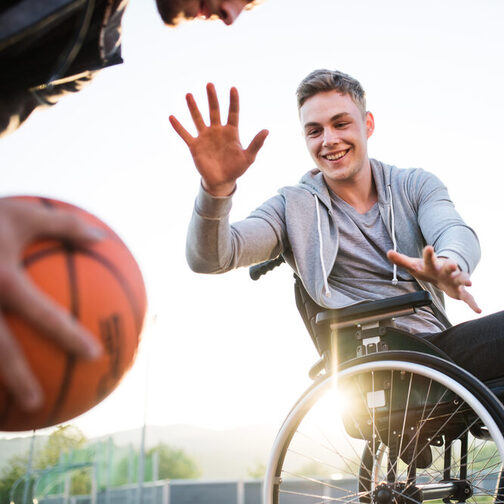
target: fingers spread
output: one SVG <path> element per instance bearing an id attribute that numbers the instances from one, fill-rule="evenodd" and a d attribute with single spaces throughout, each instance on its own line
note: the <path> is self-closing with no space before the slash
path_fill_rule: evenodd
<path id="1" fill-rule="evenodd" d="M 445 266 L 446 270 L 447 273 L 451 275 L 456 276 L 456 272 L 457 274 L 459 271 L 457 264 L 451 261 L 449 262 L 447 262 Z"/>
<path id="2" fill-rule="evenodd" d="M 221 123 L 220 112 L 220 108 L 214 84 L 208 83 L 207 86 L 207 92 L 209 108 L 210 123 L 213 125 L 220 125 Z"/>
<path id="3" fill-rule="evenodd" d="M 230 91 L 230 101 L 228 117 L 228 123 L 229 125 L 237 127 L 239 123 L 239 97 L 237 89 L 233 86 Z"/>
<path id="4" fill-rule="evenodd" d="M 478 314 L 482 312 L 482 311 L 476 302 L 473 296 L 463 287 L 461 287 L 460 292 L 460 299 L 466 303 L 474 312 L 478 313 Z"/>
<path id="5" fill-rule="evenodd" d="M 190 147 L 191 143 L 193 142 L 194 138 L 182 125 L 172 114 L 169 118 L 169 120 L 172 126 L 177 133 L 188 146 Z"/>
<path id="6" fill-rule="evenodd" d="M 392 250 L 390 250 L 386 253 L 388 258 L 392 263 L 411 271 L 411 270 L 416 271 L 417 267 L 418 260 Z"/>
<path id="7" fill-rule="evenodd" d="M 8 328 L 3 318 L 0 315 L 0 354 L 1 358 L 0 372 L 7 388 L 12 394 L 19 405 L 24 409 L 28 411 L 33 410 L 41 406 L 43 398 L 42 391 L 33 373 L 29 367 L 25 358 L 19 345 L 9 332 Z"/>
<path id="8" fill-rule="evenodd" d="M 257 134 L 251 142 L 246 150 L 247 155 L 249 160 L 251 164 L 255 159 L 259 150 L 261 149 L 263 145 L 265 140 L 269 133 L 268 130 L 262 130 Z"/>
<path id="9" fill-rule="evenodd" d="M 13 274 L 2 284 L 1 304 L 19 315 L 34 327 L 59 344 L 64 349 L 81 357 L 93 359 L 98 357 L 102 350 L 100 345 L 92 334 L 82 326 L 67 312 L 34 286 L 21 269 L 17 274 Z"/>
<path id="10" fill-rule="evenodd" d="M 186 99 L 189 110 L 194 123 L 198 132 L 201 132 L 206 126 L 204 121 L 198 108 L 195 100 L 192 94 L 186 94 Z"/>
<path id="11" fill-rule="evenodd" d="M 469 274 L 460 271 L 456 265 L 455 266 L 455 270 L 451 272 L 449 276 L 450 280 L 454 281 L 456 285 L 460 285 L 468 287 L 472 285 Z"/>
<path id="12" fill-rule="evenodd" d="M 423 250 L 423 260 L 426 268 L 433 269 L 435 269 L 436 265 L 436 256 L 434 250 L 432 246 L 426 246 Z"/>

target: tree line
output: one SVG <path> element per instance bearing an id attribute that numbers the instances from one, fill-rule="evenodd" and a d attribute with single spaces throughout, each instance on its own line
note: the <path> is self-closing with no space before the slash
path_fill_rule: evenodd
<path id="1" fill-rule="evenodd" d="M 29 482 L 27 502 L 32 502 L 35 481 L 43 481 L 51 494 L 63 493 L 65 478 L 70 485 L 68 489 L 70 495 L 90 495 L 92 487 L 92 475 L 91 468 L 96 466 L 93 447 L 89 445 L 89 441 L 79 429 L 71 425 L 64 425 L 58 427 L 48 438 L 45 444 L 34 454 L 31 467 L 33 476 Z M 162 443 L 145 452 L 145 460 L 156 461 L 156 472 L 150 467 L 150 474 L 145 477 L 146 481 L 151 480 L 155 472 L 158 479 L 197 479 L 201 473 L 195 461 L 182 450 Z M 18 480 L 27 474 L 29 454 L 11 456 L 4 468 L 0 472 L 0 504 L 9 504 L 11 490 Z M 124 455 L 118 460 L 114 461 L 114 478 L 98 478 L 98 492 L 109 486 L 116 486 L 131 483 L 132 473 L 137 478 L 139 456 L 137 452 Z M 25 490 L 24 482 L 20 482 L 16 485 L 14 503 L 22 503 Z M 80 464 L 70 464 L 70 460 L 81 462 Z"/>

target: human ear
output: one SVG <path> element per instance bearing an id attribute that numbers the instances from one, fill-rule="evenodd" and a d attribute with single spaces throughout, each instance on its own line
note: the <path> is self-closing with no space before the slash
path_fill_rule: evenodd
<path id="1" fill-rule="evenodd" d="M 374 118 L 372 113 L 368 111 L 367 113 L 366 111 L 366 116 L 365 120 L 366 126 L 367 138 L 368 138 L 373 134 L 375 126 Z"/>

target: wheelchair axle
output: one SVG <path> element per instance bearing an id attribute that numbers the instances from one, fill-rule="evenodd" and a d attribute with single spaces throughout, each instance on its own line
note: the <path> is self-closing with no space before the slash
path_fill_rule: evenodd
<path id="1" fill-rule="evenodd" d="M 372 504 L 407 504 L 420 503 L 432 500 L 441 499 L 445 502 L 449 502 L 453 501 L 460 502 L 464 502 L 472 496 L 472 489 L 470 484 L 465 480 L 456 480 L 431 484 L 417 485 L 407 484 L 403 482 L 391 483 L 381 483 L 372 493 Z"/>

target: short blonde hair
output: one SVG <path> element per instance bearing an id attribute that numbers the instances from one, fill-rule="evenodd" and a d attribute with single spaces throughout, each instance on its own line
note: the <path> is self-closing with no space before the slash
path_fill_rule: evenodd
<path id="1" fill-rule="evenodd" d="M 355 79 L 347 74 L 336 70 L 319 69 L 312 72 L 302 80 L 298 87 L 296 93 L 299 110 L 307 99 L 319 93 L 336 90 L 342 94 L 349 95 L 364 115 L 366 114 L 366 103 L 365 92 L 360 83 Z"/>
<path id="2" fill-rule="evenodd" d="M 264 0 L 246 0 L 247 4 L 246 2 L 245 10 L 250 10 L 260 4 L 263 3 Z"/>

